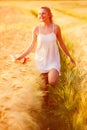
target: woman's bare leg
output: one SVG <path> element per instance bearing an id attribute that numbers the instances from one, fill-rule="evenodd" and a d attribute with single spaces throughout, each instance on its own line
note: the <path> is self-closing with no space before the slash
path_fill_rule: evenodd
<path id="1" fill-rule="evenodd" d="M 43 73 L 41 74 L 43 81 L 44 79 L 45 84 L 42 89 L 43 89 L 44 93 L 45 93 L 44 98 L 45 104 L 48 105 L 49 92 L 48 91 L 48 73 Z"/>
<path id="2" fill-rule="evenodd" d="M 55 86 L 57 83 L 59 76 L 59 72 L 55 69 L 51 69 L 48 74 L 48 84 L 49 84 L 54 87 L 55 87 Z"/>
<path id="3" fill-rule="evenodd" d="M 58 80 L 59 74 L 57 70 L 55 69 L 50 70 L 48 73 L 45 73 L 41 74 L 43 79 L 45 82 L 45 86 L 43 88 L 44 93 L 45 91 L 44 100 L 47 106 L 49 106 L 49 98 L 48 85 L 49 84 L 54 87 L 55 87 L 56 84 Z"/>

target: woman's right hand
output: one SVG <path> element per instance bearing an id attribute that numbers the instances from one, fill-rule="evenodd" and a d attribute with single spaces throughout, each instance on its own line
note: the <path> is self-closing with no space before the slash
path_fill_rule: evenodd
<path id="1" fill-rule="evenodd" d="M 13 62 L 19 61 L 23 64 L 24 64 L 28 61 L 30 60 L 29 57 L 20 58 L 20 54 L 15 54 L 17 55 L 10 55 L 12 59 Z"/>
<path id="2" fill-rule="evenodd" d="M 11 58 L 14 63 L 15 61 L 20 60 L 20 54 L 15 54 L 17 55 L 10 55 Z"/>

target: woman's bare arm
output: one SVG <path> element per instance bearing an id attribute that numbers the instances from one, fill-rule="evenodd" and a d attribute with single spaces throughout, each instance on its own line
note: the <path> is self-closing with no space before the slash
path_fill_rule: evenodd
<path id="1" fill-rule="evenodd" d="M 68 50 L 67 49 L 65 44 L 64 43 L 63 38 L 62 40 L 61 30 L 59 26 L 56 27 L 56 32 L 57 38 L 59 42 L 59 44 L 65 54 L 67 55 L 74 66 L 76 65 L 75 62 L 71 56 Z"/>
<path id="2" fill-rule="evenodd" d="M 36 30 L 37 32 L 37 27 L 35 27 L 32 32 L 32 40 L 31 44 L 23 53 L 16 56 L 15 57 L 16 60 L 20 60 L 30 53 L 33 49 L 35 46 L 37 39 L 37 35 Z"/>

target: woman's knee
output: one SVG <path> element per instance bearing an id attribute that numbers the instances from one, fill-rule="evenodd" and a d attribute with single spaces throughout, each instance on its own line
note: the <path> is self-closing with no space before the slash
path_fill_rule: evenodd
<path id="1" fill-rule="evenodd" d="M 57 83 L 57 81 L 51 81 L 53 80 L 49 81 L 49 84 L 54 87 L 55 87 L 55 86 Z"/>
<path id="2" fill-rule="evenodd" d="M 58 71 L 54 69 L 52 69 L 48 74 L 48 83 L 52 86 L 54 87 L 57 83 L 59 75 Z"/>

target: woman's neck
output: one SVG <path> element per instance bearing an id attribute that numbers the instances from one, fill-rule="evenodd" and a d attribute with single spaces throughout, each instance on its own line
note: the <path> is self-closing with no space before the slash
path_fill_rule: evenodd
<path id="1" fill-rule="evenodd" d="M 49 22 L 51 23 L 46 23 L 42 22 L 40 25 L 40 32 L 44 33 L 45 34 L 49 33 L 53 31 L 53 23 Z"/>
<path id="2" fill-rule="evenodd" d="M 49 26 L 53 23 L 50 21 L 45 21 L 47 22 L 42 22 L 41 25 L 44 26 Z"/>
<path id="3" fill-rule="evenodd" d="M 47 29 L 51 27 L 52 25 L 52 23 L 41 23 L 41 25 L 44 29 L 47 28 Z"/>

